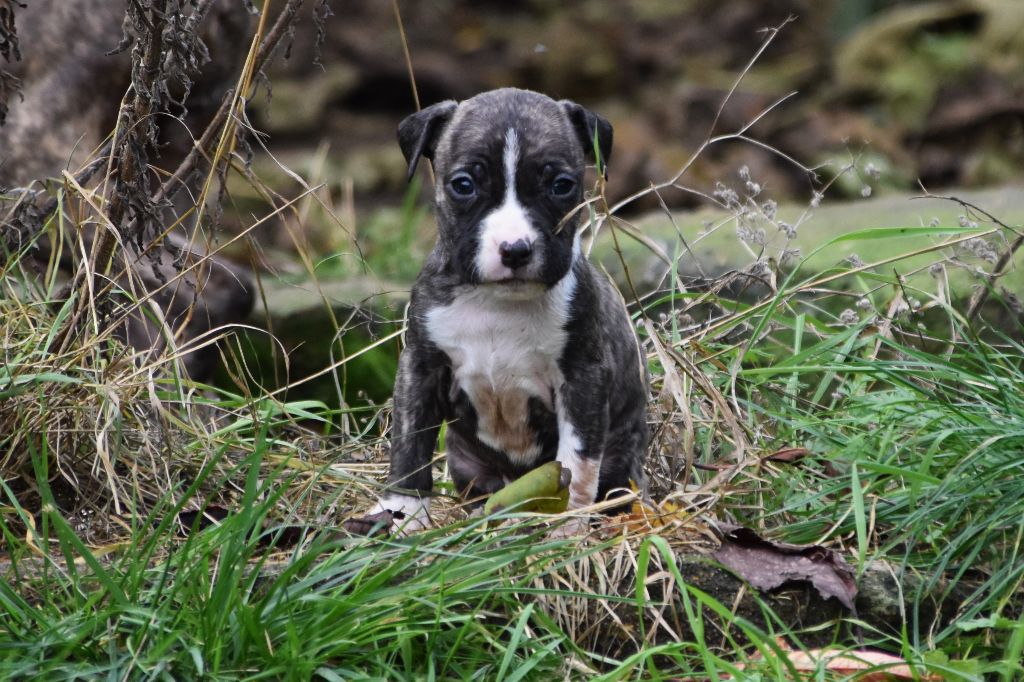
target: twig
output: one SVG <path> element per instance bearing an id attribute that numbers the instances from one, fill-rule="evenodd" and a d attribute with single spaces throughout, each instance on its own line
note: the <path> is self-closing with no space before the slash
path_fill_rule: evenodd
<path id="1" fill-rule="evenodd" d="M 136 184 L 139 172 L 143 172 L 146 160 L 143 153 L 147 140 L 141 139 L 143 124 L 153 112 L 154 92 L 161 74 L 160 63 L 163 52 L 163 35 L 166 18 L 167 0 L 154 0 L 150 13 L 151 21 L 149 40 L 145 53 L 142 75 L 145 79 L 143 90 L 134 85 L 135 93 L 123 139 L 118 142 L 121 147 L 119 166 L 119 175 L 109 211 L 109 220 L 115 228 L 120 226 L 127 208 L 127 195 Z M 94 263 L 94 277 L 104 273 L 112 256 L 115 242 L 114 232 L 109 230 L 102 233 L 96 247 Z"/>
<path id="2" fill-rule="evenodd" d="M 180 189 L 186 185 L 186 178 L 191 174 L 202 159 L 206 159 L 208 152 L 222 136 L 224 126 L 237 100 L 235 90 L 229 90 L 225 95 L 219 108 L 199 139 L 169 178 L 164 181 L 152 196 L 151 201 L 156 204 L 172 200 Z M 296 17 L 304 0 L 289 0 L 260 44 L 254 59 L 252 73 L 257 73 L 265 67 Z M 74 328 L 81 316 L 76 313 L 69 321 L 68 327 Z M 101 294 L 111 289 L 114 283 L 112 279 L 100 289 Z M 62 343 L 66 337 L 65 331 L 57 337 Z M 63 344 L 54 346 L 59 349 Z"/>
<path id="3" fill-rule="evenodd" d="M 153 113 L 153 106 L 161 73 L 160 62 L 163 54 L 164 26 L 166 22 L 167 0 L 154 0 L 150 8 L 149 35 L 138 80 L 133 76 L 134 95 L 131 106 L 121 112 L 125 119 L 123 136 L 115 143 L 120 148 L 118 176 L 106 221 L 113 227 L 100 233 L 92 249 L 92 267 L 79 270 L 70 287 L 72 291 L 80 288 L 91 268 L 91 290 L 99 291 L 118 240 L 118 232 L 128 208 L 128 196 L 136 184 L 140 173 L 146 171 L 145 147 L 152 142 L 144 124 Z M 75 311 L 55 338 L 53 348 L 63 349 L 89 304 L 84 296 L 75 306 Z"/>
<path id="4" fill-rule="evenodd" d="M 729 91 L 721 102 L 714 118 L 708 130 L 708 137 L 712 136 L 720 118 L 725 108 L 738 88 L 743 79 L 750 71 L 758 60 L 775 38 L 787 24 L 795 21 L 795 17 L 790 15 L 779 25 L 765 30 L 767 37 L 742 70 L 739 76 L 733 83 Z M 752 125 L 757 119 L 750 123 Z"/>
<path id="5" fill-rule="evenodd" d="M 194 144 L 188 154 L 168 179 L 161 184 L 153 198 L 157 202 L 174 198 L 179 190 L 186 185 L 185 180 L 198 164 L 201 156 L 204 160 L 215 139 L 219 137 L 222 128 L 234 106 L 236 95 L 235 90 L 229 90 L 225 95 L 219 108 L 199 139 Z M 267 35 L 261 43 L 255 58 L 253 73 L 258 73 L 264 68 L 295 19 L 303 0 L 289 0 L 278 16 Z"/>
<path id="6" fill-rule="evenodd" d="M 7 62 L 18 61 L 21 57 L 14 19 L 14 10 L 15 6 L 23 8 L 27 6 L 17 0 L 0 0 L 0 56 Z M 4 123 L 8 109 L 7 103 L 11 97 L 20 92 L 20 80 L 5 70 L 0 69 L 0 126 Z"/>
<path id="7" fill-rule="evenodd" d="M 405 32 L 397 0 L 392 0 L 392 5 L 399 33 L 410 84 L 415 105 L 417 111 L 421 110 L 421 104 L 419 99 L 411 57 Z"/>
<path id="8" fill-rule="evenodd" d="M 973 211 L 983 216 L 988 220 L 1017 235 L 1007 248 L 1000 254 L 991 273 L 987 277 L 990 286 L 983 286 L 972 295 L 965 317 L 968 322 L 973 322 L 988 299 L 991 290 L 998 279 L 1005 275 L 1012 258 L 1024 243 L 1024 233 L 1018 228 L 1011 227 L 980 207 L 954 196 L 943 196 L 927 193 L 920 197 L 914 197 L 914 199 L 930 198 L 951 201 L 959 204 L 966 209 Z"/>

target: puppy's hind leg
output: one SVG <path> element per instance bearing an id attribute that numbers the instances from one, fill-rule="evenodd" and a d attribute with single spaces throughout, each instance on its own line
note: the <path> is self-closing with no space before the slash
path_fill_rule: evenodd
<path id="1" fill-rule="evenodd" d="M 503 488 L 509 481 L 499 469 L 485 459 L 478 456 L 458 432 L 450 428 L 447 433 L 445 442 L 449 471 L 458 494 L 469 506 L 472 511 L 476 511 L 488 496 Z"/>

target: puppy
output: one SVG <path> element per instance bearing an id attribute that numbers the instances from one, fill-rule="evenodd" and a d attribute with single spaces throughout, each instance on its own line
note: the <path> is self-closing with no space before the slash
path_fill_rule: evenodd
<path id="1" fill-rule="evenodd" d="M 428 501 L 433 486 L 430 464 L 442 421 L 448 424 L 445 444 L 450 473 L 461 496 L 470 500 L 491 494 L 536 466 L 555 459 L 570 471 L 569 509 L 579 509 L 605 497 L 612 490 L 646 482 L 642 467 L 647 441 L 645 364 L 619 292 L 583 257 L 580 236 L 585 162 L 596 162 L 602 170 L 610 157 L 613 130 L 609 123 L 576 103 L 518 89 L 498 89 L 461 102 L 441 101 L 403 120 L 397 134 L 412 176 L 421 157 L 433 160 L 438 240 L 412 289 L 405 342 L 396 379 L 390 457 L 389 492 L 369 513 L 395 512 L 395 525 L 407 531 L 429 526 Z"/>

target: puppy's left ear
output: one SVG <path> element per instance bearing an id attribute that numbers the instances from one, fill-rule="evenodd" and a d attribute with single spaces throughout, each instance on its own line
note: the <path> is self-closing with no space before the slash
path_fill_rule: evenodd
<path id="1" fill-rule="evenodd" d="M 565 111 L 582 145 L 584 153 L 588 159 L 594 161 L 607 180 L 607 165 L 610 158 L 613 139 L 613 129 L 610 123 L 602 117 L 574 102 L 569 100 L 563 100 L 559 103 Z M 596 153 L 595 150 L 595 136 L 596 138 Z"/>
<path id="2" fill-rule="evenodd" d="M 440 136 L 456 109 L 457 103 L 451 99 L 430 106 L 405 118 L 399 125 L 397 133 L 400 147 L 408 164 L 407 180 L 411 180 L 417 167 L 420 157 L 432 160 Z"/>

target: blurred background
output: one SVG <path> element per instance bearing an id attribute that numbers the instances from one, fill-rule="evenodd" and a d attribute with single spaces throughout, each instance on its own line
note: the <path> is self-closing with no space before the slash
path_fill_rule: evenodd
<path id="1" fill-rule="evenodd" d="M 747 267 L 765 254 L 806 253 L 835 234 L 862 227 L 958 221 L 955 203 L 905 201 L 912 194 L 997 188 L 983 203 L 1009 221 L 1024 215 L 1024 3 L 1019 0 L 941 0 L 929 3 L 882 0 L 581 0 L 557 3 L 542 1 L 420 0 L 399 3 L 421 106 L 498 87 L 517 86 L 580 102 L 610 119 L 616 131 L 607 194 L 614 201 L 672 177 L 702 145 L 727 94 L 774 26 L 782 30 L 753 64 L 723 110 L 713 133 L 735 132 L 783 97 L 795 92 L 748 131 L 762 146 L 736 141 L 704 149 L 675 187 L 641 197 L 618 211 L 672 253 L 678 235 L 700 239 L 679 270 L 709 276 Z M 298 219 L 267 220 L 256 229 L 260 268 L 267 270 L 265 306 L 257 305 L 256 319 L 266 321 L 291 354 L 292 377 L 314 372 L 336 358 L 310 339 L 337 339 L 338 318 L 349 321 L 342 349 L 351 353 L 394 329 L 386 320 L 400 319 L 405 294 L 434 238 L 424 173 L 410 187 L 395 135 L 398 122 L 416 109 L 393 3 L 376 0 L 351 0 L 335 7 L 319 57 L 313 20 L 300 23 L 288 57 L 271 72 L 272 95 L 252 102 L 253 122 L 268 135 L 253 161 L 254 174 L 285 197 L 303 192 L 291 170 L 317 189 L 299 202 Z M 744 191 L 746 179 L 757 185 L 757 202 L 778 201 L 780 218 L 798 223 L 812 205 L 815 218 L 796 241 L 772 228 L 768 244 L 742 244 L 713 196 L 719 183 Z M 346 365 L 348 398 L 388 399 L 399 345 L 392 341 Z M 225 216 L 246 225 L 269 212 L 265 191 L 235 175 Z M 625 254 L 636 280 L 664 276 L 658 260 L 642 246 Z M 594 256 L 622 281 L 618 256 L 599 250 Z M 328 377 L 309 385 L 325 400 L 337 390 Z M 828 249 L 826 267 L 851 255 L 841 247 Z M 323 299 L 332 302 L 334 317 L 323 316 Z M 864 203 L 854 212 L 843 206 L 844 199 Z M 671 224 L 658 202 L 677 212 Z M 712 223 L 724 229 L 704 235 Z"/>
<path id="2" fill-rule="evenodd" d="M 641 237 L 610 246 L 605 229 L 591 254 L 627 291 L 626 269 L 641 294 L 662 289 L 669 273 L 703 280 L 741 272 L 775 273 L 770 269 L 816 252 L 808 267 L 824 271 L 854 257 L 870 262 L 891 256 L 895 243 L 818 248 L 837 235 L 868 227 L 970 223 L 977 220 L 953 202 L 907 200 L 926 191 L 967 197 L 1011 225 L 1024 221 L 1024 0 L 772 0 L 576 0 L 567 2 L 476 0 L 314 0 L 303 3 L 295 30 L 246 109 L 256 133 L 243 139 L 226 185 L 206 207 L 213 237 L 210 246 L 239 266 L 235 288 L 257 293 L 255 308 L 228 300 L 224 321 L 249 323 L 239 352 L 258 381 L 280 386 L 297 377 L 317 375 L 300 389 L 328 401 L 389 398 L 399 346 L 396 336 L 407 292 L 434 239 L 427 174 L 421 171 L 410 185 L 395 135 L 397 124 L 417 109 L 405 54 L 408 47 L 420 106 L 509 85 L 577 101 L 610 119 L 616 133 L 606 194 L 613 203 L 682 173 L 678 182 L 619 205 L 614 216 Z M 120 38 L 125 5 L 94 0 L 33 0 L 14 14 L 22 35 L 24 99 L 11 98 L 13 116 L 35 104 L 18 129 L 10 120 L 0 131 L 0 185 L 15 186 L 60 173 L 70 156 L 87 156 L 110 132 L 129 77 L 130 54 L 110 55 Z M 202 31 L 213 58 L 189 96 L 189 114 L 211 114 L 236 77 L 255 23 L 240 0 L 218 0 Z M 954 297 L 966 297 L 1004 244 L 977 243 L 973 251 L 943 255 L 956 274 Z M 157 163 L 171 170 L 192 145 L 180 125 L 172 125 Z M 712 135 L 735 133 L 749 125 L 748 138 L 702 147 Z M 935 260 L 900 263 L 925 278 Z M 341 365 L 342 378 L 322 370 L 358 351 L 361 358 Z M 1022 290 L 1024 274 L 1014 271 L 1001 282 Z M 64 61 L 70 29 L 83 34 Z M 231 299 L 228 283 L 206 289 Z M 194 136 L 206 124 L 184 120 Z M 274 17 L 286 3 L 268 3 Z M 244 284 L 251 269 L 259 287 Z M 21 130 L 35 130 L 39 139 L 28 140 Z M 850 302 L 836 299 L 837 315 Z"/>
<path id="3" fill-rule="evenodd" d="M 810 167 L 859 159 L 861 167 L 872 163 L 875 178 L 854 174 L 830 189 L 831 198 L 860 196 L 866 181 L 876 192 L 917 190 L 919 180 L 930 190 L 1000 184 L 1020 178 L 1024 167 L 1024 5 L 1020 0 L 942 0 L 934 2 L 897 2 L 890 0 L 580 0 L 556 3 L 541 1 L 420 0 L 399 3 L 422 106 L 447 98 L 461 99 L 490 88 L 515 85 L 578 101 L 609 117 L 616 131 L 608 192 L 613 200 L 673 175 L 706 138 L 714 116 L 730 87 L 760 46 L 766 29 L 793 19 L 755 63 L 722 114 L 715 133 L 735 131 L 783 95 L 797 93 L 751 129 L 752 136 Z M 327 185 L 330 198 L 357 227 L 382 206 L 398 206 L 405 191 L 404 164 L 393 136 L 398 122 L 415 108 L 392 2 L 354 0 L 336 8 L 318 66 L 313 51 L 315 29 L 310 21 L 301 23 L 288 59 L 271 74 L 273 98 L 254 102 L 256 124 L 269 134 L 268 146 L 280 162 L 302 172 L 311 172 Z M 683 182 L 706 193 L 746 164 L 757 181 L 778 200 L 807 200 L 813 189 L 805 173 L 776 155 L 746 144 L 726 144 L 701 154 Z M 256 170 L 274 186 L 289 184 L 277 164 L 263 156 Z M 696 195 L 680 190 L 662 195 L 673 209 L 701 205 Z M 627 207 L 627 214 L 658 208 L 656 197 L 649 196 Z"/>

